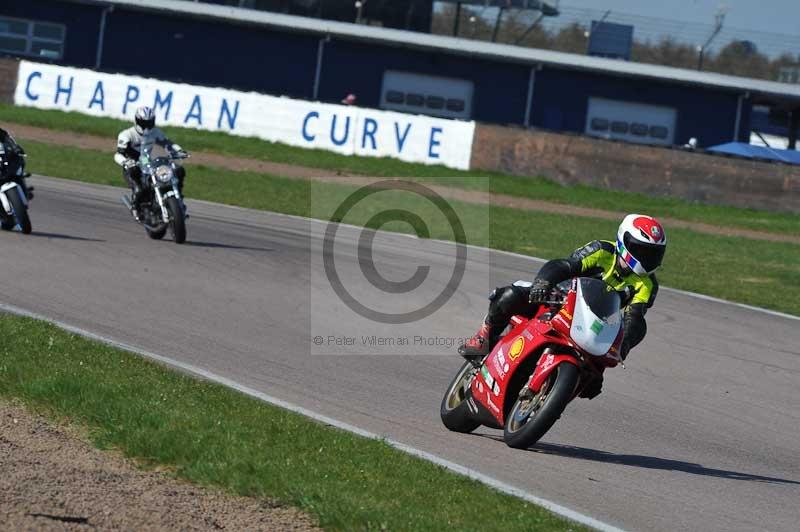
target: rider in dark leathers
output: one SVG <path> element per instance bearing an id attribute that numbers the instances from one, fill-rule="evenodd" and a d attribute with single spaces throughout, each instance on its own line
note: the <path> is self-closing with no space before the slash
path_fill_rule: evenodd
<path id="1" fill-rule="evenodd" d="M 10 178 L 17 182 L 22 188 L 28 199 L 33 198 L 32 187 L 27 187 L 23 177 L 25 151 L 15 140 L 11 134 L 0 127 L 0 178 L 6 179 Z"/>

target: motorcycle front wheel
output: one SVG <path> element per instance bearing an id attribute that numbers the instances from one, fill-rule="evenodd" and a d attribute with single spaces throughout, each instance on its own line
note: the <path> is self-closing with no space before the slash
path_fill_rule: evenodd
<path id="1" fill-rule="evenodd" d="M 186 237 L 185 214 L 181 203 L 175 196 L 167 198 L 166 206 L 170 214 L 171 220 L 170 224 L 175 243 L 182 244 L 186 241 Z"/>
<path id="2" fill-rule="evenodd" d="M 536 443 L 552 426 L 559 418 L 571 399 L 579 378 L 579 369 L 574 365 L 567 362 L 561 362 L 544 382 L 539 392 L 530 397 L 518 398 L 512 408 L 507 418 L 504 430 L 504 440 L 509 447 L 525 449 Z"/>
<path id="3" fill-rule="evenodd" d="M 466 362 L 458 372 L 448 387 L 447 391 L 442 400 L 440 408 L 440 416 L 443 423 L 449 430 L 464 433 L 468 433 L 476 429 L 481 424 L 472 418 L 469 409 L 465 400 L 467 391 L 472 378 L 478 372 L 470 362 Z"/>
<path id="4" fill-rule="evenodd" d="M 16 189 L 12 189 L 12 191 L 6 195 L 12 207 L 17 223 L 20 227 L 23 234 L 30 234 L 32 231 L 32 227 L 26 206 Z"/>
<path id="5" fill-rule="evenodd" d="M 165 235 L 167 230 L 167 226 L 165 224 L 162 228 L 153 230 L 146 228 L 146 232 L 151 239 L 158 240 L 162 239 Z"/>

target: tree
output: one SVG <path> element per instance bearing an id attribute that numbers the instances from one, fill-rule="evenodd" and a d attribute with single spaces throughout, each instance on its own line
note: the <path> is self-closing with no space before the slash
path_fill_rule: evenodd
<path id="1" fill-rule="evenodd" d="M 732 41 L 720 50 L 715 56 L 709 57 L 708 69 L 717 72 L 755 78 L 770 78 L 770 61 L 768 57 L 758 52 L 754 45 L 748 41 Z"/>

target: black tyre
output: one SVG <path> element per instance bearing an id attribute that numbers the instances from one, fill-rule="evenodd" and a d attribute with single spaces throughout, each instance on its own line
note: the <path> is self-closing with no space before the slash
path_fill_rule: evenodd
<path id="1" fill-rule="evenodd" d="M 23 234 L 30 234 L 32 230 L 32 226 L 28 215 L 27 208 L 16 189 L 12 190 L 14 191 L 8 193 L 7 197 L 12 207 L 17 223 L 20 227 Z"/>
<path id="2" fill-rule="evenodd" d="M 162 239 L 165 235 L 168 227 L 165 224 L 162 228 L 155 230 L 151 230 L 146 228 L 146 232 L 151 239 L 158 240 Z"/>
<path id="3" fill-rule="evenodd" d="M 474 420 L 470 412 L 465 399 L 469 384 L 477 371 L 471 363 L 466 362 L 461 368 L 448 386 L 447 391 L 442 400 L 440 408 L 440 415 L 443 423 L 449 430 L 464 433 L 468 433 L 476 429 L 481 424 Z"/>
<path id="4" fill-rule="evenodd" d="M 574 365 L 564 361 L 550 374 L 538 393 L 529 398 L 518 398 L 507 417 L 504 433 L 504 440 L 509 447 L 524 449 L 528 448 L 537 442 L 552 426 L 559 418 L 571 399 L 579 378 L 579 369 Z"/>
<path id="5" fill-rule="evenodd" d="M 170 214 L 171 220 L 170 225 L 175 243 L 179 244 L 183 244 L 186 240 L 185 214 L 181 203 L 175 196 L 167 198 L 167 208 Z"/>

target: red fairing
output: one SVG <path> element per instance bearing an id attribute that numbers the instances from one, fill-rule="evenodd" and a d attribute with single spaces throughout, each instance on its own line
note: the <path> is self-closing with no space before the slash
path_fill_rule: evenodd
<path id="1" fill-rule="evenodd" d="M 558 332 L 568 339 L 570 338 L 570 329 L 572 324 L 576 298 L 575 284 L 573 282 L 573 288 L 569 293 L 566 301 L 559 312 L 552 318 L 552 327 Z"/>
<path id="2" fill-rule="evenodd" d="M 506 401 L 506 394 L 509 381 L 521 363 L 534 353 L 542 352 L 542 345 L 548 341 L 547 333 L 551 331 L 550 323 L 535 319 L 531 320 L 515 318 L 512 321 L 513 328 L 495 347 L 492 353 L 486 360 L 478 375 L 472 382 L 471 387 L 473 398 L 488 410 L 501 426 L 505 423 L 503 407 Z"/>
<path id="3" fill-rule="evenodd" d="M 553 370 L 561 363 L 570 363 L 579 368 L 579 363 L 575 356 L 570 354 L 557 354 L 549 353 L 542 356 L 538 362 L 535 371 L 528 384 L 528 386 L 534 393 L 538 393 L 542 385 Z"/>

